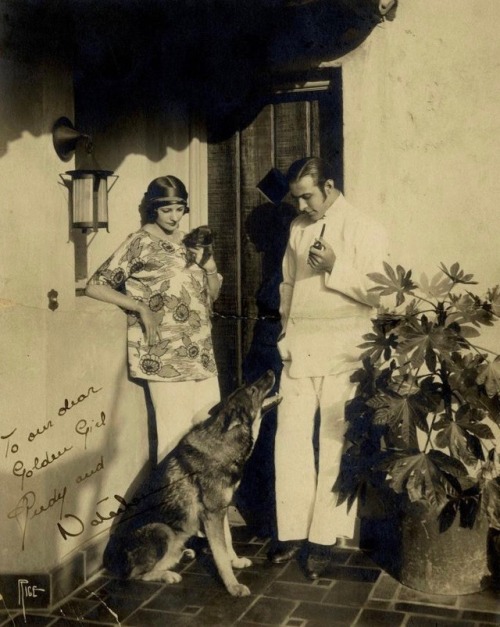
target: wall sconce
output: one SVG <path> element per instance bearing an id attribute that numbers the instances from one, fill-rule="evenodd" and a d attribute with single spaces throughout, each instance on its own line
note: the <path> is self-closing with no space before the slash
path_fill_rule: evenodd
<path id="1" fill-rule="evenodd" d="M 85 152 L 79 169 L 71 170 L 59 175 L 65 185 L 70 190 L 71 198 L 71 228 L 80 229 L 85 233 L 91 228 L 95 233 L 99 228 L 108 228 L 108 193 L 116 182 L 118 175 L 114 175 L 113 171 L 103 170 L 97 163 L 93 154 L 93 144 L 91 136 L 76 130 L 69 118 L 61 117 L 55 123 L 53 127 L 53 143 L 56 153 L 62 161 L 69 161 L 75 152 L 78 143 L 83 140 Z M 108 178 L 115 178 L 112 184 L 108 188 Z"/>

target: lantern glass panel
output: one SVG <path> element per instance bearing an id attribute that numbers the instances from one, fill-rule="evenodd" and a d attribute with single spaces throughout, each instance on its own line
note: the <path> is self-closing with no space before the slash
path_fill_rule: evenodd
<path id="1" fill-rule="evenodd" d="M 86 175 L 82 175 L 73 179 L 73 226 L 76 228 L 92 228 L 94 225 L 94 177 L 90 174 Z"/>

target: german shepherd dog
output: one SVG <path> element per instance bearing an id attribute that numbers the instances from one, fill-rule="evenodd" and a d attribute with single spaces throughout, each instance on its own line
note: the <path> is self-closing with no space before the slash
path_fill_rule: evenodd
<path id="1" fill-rule="evenodd" d="M 248 558 L 238 558 L 232 546 L 227 511 L 242 475 L 243 467 L 251 452 L 261 415 L 280 401 L 279 395 L 266 398 L 273 388 L 275 378 L 272 371 L 268 371 L 255 382 L 237 389 L 227 399 L 212 409 L 208 418 L 192 427 L 175 448 L 156 467 L 138 489 L 122 511 L 104 552 L 103 565 L 110 572 L 119 577 L 174 583 L 181 580 L 181 575 L 172 571 L 186 551 L 194 558 L 194 552 L 184 548 L 187 540 L 199 531 L 202 524 L 220 576 L 228 592 L 234 596 L 245 596 L 251 593 L 245 585 L 239 584 L 232 570 L 252 565 Z"/>

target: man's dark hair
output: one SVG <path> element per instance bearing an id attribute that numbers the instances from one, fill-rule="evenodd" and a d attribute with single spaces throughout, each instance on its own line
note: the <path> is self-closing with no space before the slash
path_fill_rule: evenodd
<path id="1" fill-rule="evenodd" d="M 324 192 L 324 186 L 327 180 L 334 180 L 334 171 L 332 165 L 325 161 L 317 157 L 307 157 L 295 161 L 289 168 L 287 172 L 286 177 L 288 184 L 293 183 L 306 176 L 311 176 L 314 184 L 322 191 Z"/>

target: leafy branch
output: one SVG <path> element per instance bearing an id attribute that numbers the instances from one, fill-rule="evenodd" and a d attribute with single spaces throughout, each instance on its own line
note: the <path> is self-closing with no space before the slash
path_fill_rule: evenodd
<path id="1" fill-rule="evenodd" d="M 376 284 L 369 291 L 378 294 L 385 306 L 380 308 L 369 333 L 365 334 L 360 345 L 362 366 L 351 378 L 357 385 L 347 437 L 355 448 L 348 449 L 351 471 L 359 462 L 364 471 L 353 474 L 358 478 L 350 488 L 343 491 L 344 499 L 354 492 L 359 495 L 370 478 L 383 474 L 388 485 L 397 493 L 405 493 L 411 501 L 422 501 L 442 514 L 443 529 L 458 511 L 463 523 L 469 525 L 478 508 L 482 486 L 481 470 L 495 454 L 492 444 L 495 437 L 487 421 L 500 425 L 500 356 L 492 350 L 478 346 L 471 340 L 480 336 L 481 328 L 494 325 L 500 316 L 500 286 L 490 289 L 481 298 L 467 289 L 457 294 L 458 287 L 478 285 L 456 262 L 448 267 L 442 263 L 437 274 L 430 278 L 423 274 L 417 284 L 410 270 L 384 263 L 384 273 L 371 273 L 367 276 Z M 386 303 L 393 298 L 396 306 L 390 309 Z M 495 490 L 489 488 L 489 499 Z M 500 514 L 500 502 L 496 511 Z"/>

